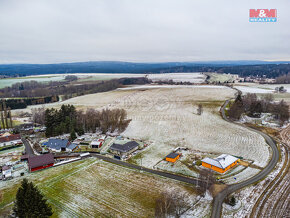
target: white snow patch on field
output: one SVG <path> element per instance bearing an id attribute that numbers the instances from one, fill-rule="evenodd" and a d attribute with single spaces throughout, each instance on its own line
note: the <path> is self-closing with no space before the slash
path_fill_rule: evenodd
<path id="1" fill-rule="evenodd" d="M 197 83 L 201 83 L 205 81 L 206 77 L 206 75 L 199 73 L 167 73 L 163 74 L 148 74 L 148 78 L 152 80 L 153 82 L 160 81 L 164 81 L 173 80 L 173 82 L 186 82 Z"/>
<path id="2" fill-rule="evenodd" d="M 267 89 L 255 87 L 241 86 L 235 86 L 235 88 L 236 88 L 243 92 L 244 93 L 264 93 L 262 94 L 267 93 L 274 93 L 274 90 L 272 89 Z"/>
<path id="3" fill-rule="evenodd" d="M 168 88 L 172 89 L 173 88 L 205 88 L 222 89 L 230 89 L 228 90 L 232 89 L 226 86 L 222 86 L 206 85 L 133 85 L 135 86 L 131 86 L 124 88 L 118 88 L 118 90 L 132 90 L 145 89 Z"/>
<path id="4" fill-rule="evenodd" d="M 234 85 L 234 87 L 245 93 L 255 93 L 259 94 L 274 93 L 276 87 L 280 87 L 283 86 L 287 91 L 287 93 L 290 93 L 290 84 L 266 84 L 248 83 L 243 83 L 240 85 Z"/>
<path id="5" fill-rule="evenodd" d="M 152 167 L 169 153 L 178 147 L 187 147 L 194 150 L 198 150 L 217 154 L 224 153 L 243 157 L 246 159 L 253 160 L 255 164 L 262 167 L 266 165 L 269 155 L 268 148 L 262 136 L 243 127 L 224 121 L 220 116 L 218 111 L 223 101 L 233 97 L 236 91 L 227 87 L 221 86 L 192 86 L 188 87 L 167 85 L 166 88 L 143 89 L 125 90 L 119 90 L 82 96 L 70 99 L 56 105 L 58 108 L 62 104 L 72 104 L 80 108 L 94 108 L 98 109 L 107 108 L 125 108 L 128 114 L 128 118 L 132 119 L 128 127 L 123 134 L 126 137 L 153 141 L 152 145 L 142 153 L 143 157 L 142 163 L 147 167 Z M 202 115 L 197 115 L 196 108 L 199 103 L 204 104 L 204 111 Z"/>

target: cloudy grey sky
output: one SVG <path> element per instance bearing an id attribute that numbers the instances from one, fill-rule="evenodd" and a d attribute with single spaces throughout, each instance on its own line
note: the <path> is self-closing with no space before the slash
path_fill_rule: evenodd
<path id="1" fill-rule="evenodd" d="M 285 60 L 290 61 L 290 0 L 243 0 L 238 1 L 228 0 L 80 0 L 0 0 L 0 63 L 51 63 L 83 61 L 102 61 L 106 60 L 144 62 L 179 61 L 234 60 Z M 249 10 L 252 8 L 256 9 L 273 8 L 278 10 L 278 23 L 249 23 Z"/>

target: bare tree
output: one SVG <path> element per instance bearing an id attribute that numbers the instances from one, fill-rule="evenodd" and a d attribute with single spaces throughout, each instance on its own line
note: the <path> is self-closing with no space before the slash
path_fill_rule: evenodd
<path id="1" fill-rule="evenodd" d="M 35 123 L 43 125 L 45 124 L 45 108 L 43 107 L 40 108 L 32 109 L 32 118 L 31 118 L 33 123 Z"/>
<path id="2" fill-rule="evenodd" d="M 172 217 L 170 216 L 179 217 L 187 211 L 191 206 L 188 200 L 189 196 L 184 192 L 182 192 L 174 190 L 175 191 L 168 192 L 164 192 L 156 199 L 155 210 L 155 217 L 161 218 Z"/>
<path id="3" fill-rule="evenodd" d="M 200 104 L 198 105 L 197 114 L 200 115 L 203 113 L 203 108 L 202 104 Z"/>

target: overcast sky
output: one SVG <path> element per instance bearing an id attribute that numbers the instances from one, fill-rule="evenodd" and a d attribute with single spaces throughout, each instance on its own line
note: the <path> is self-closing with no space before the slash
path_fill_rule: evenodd
<path id="1" fill-rule="evenodd" d="M 182 61 L 231 60 L 285 60 L 290 61 L 290 0 L 284 0 L 196 0 L 0 0 L 0 63 L 51 63 L 85 61 L 123 61 L 146 62 Z M 277 9 L 278 19 L 277 23 L 249 23 L 249 10 L 251 9 Z"/>

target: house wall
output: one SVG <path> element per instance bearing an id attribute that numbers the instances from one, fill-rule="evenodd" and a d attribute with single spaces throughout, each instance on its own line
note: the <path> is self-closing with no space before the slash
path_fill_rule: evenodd
<path id="1" fill-rule="evenodd" d="M 48 165 L 42 166 L 30 169 L 31 173 L 32 172 L 43 169 L 50 167 L 51 167 L 55 164 L 50 164 Z"/>
<path id="2" fill-rule="evenodd" d="M 111 150 L 110 148 L 111 153 L 121 156 L 130 154 L 139 149 L 137 148 L 139 147 L 136 147 L 127 152 L 122 152 L 114 150 Z"/>
<path id="3" fill-rule="evenodd" d="M 179 155 L 175 158 L 170 158 L 166 157 L 165 161 L 166 159 L 166 161 L 174 163 L 179 159 L 180 155 Z"/>

